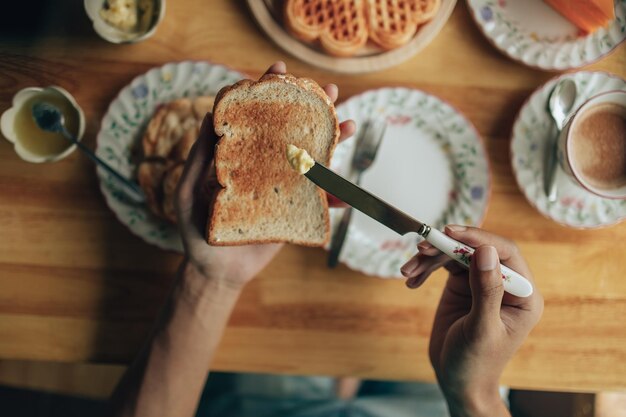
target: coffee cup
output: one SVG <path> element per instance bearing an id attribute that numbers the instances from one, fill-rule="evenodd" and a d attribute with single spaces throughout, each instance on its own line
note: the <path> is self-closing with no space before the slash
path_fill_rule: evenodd
<path id="1" fill-rule="evenodd" d="M 579 107 L 566 123 L 559 137 L 558 144 L 558 153 L 559 161 L 563 169 L 580 187 L 600 197 L 614 199 L 626 199 L 626 90 L 615 90 L 601 93 L 589 99 Z"/>
<path id="2" fill-rule="evenodd" d="M 74 151 L 76 147 L 59 133 L 45 132 L 37 126 L 32 115 L 32 106 L 39 101 L 51 104 L 58 108 L 64 116 L 66 129 L 79 140 L 83 137 L 85 126 L 85 118 L 82 110 L 71 95 L 61 87 L 50 87 L 44 88 L 31 87 L 20 90 L 13 98 L 12 106 L 2 114 L 0 121 L 0 129 L 3 135 L 8 141 L 13 143 L 16 153 L 25 161 L 37 163 L 46 162 L 54 162 L 64 158 Z"/>

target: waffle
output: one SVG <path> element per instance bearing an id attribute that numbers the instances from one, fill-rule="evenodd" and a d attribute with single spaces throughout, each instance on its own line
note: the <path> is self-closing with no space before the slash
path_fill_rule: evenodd
<path id="1" fill-rule="evenodd" d="M 370 34 L 370 39 L 382 48 L 387 50 L 394 49 L 407 43 L 415 34 L 419 25 L 425 23 L 433 17 L 438 9 L 440 0 L 368 0 L 367 15 Z"/>
<path id="2" fill-rule="evenodd" d="M 415 13 L 416 21 L 418 25 L 424 24 L 431 20 L 436 14 L 441 4 L 441 0 L 416 0 L 417 6 Z"/>
<path id="3" fill-rule="evenodd" d="M 433 18 L 439 8 L 441 0 L 285 0 L 285 22 L 288 29 L 298 38 L 306 42 L 312 42 L 318 39 L 323 49 L 334 56 L 352 56 L 370 39 L 380 47 L 387 50 L 396 48 L 405 44 L 414 36 L 419 26 Z"/>
<path id="4" fill-rule="evenodd" d="M 149 209 L 156 215 L 175 224 L 176 220 L 174 208 L 175 190 L 186 160 L 199 132 L 200 125 L 206 113 L 212 110 L 214 97 L 200 97 L 193 100 L 185 98 L 176 100 L 162 105 L 158 108 L 147 126 L 141 143 L 143 150 L 144 159 L 139 166 L 137 174 L 139 184 L 144 191 Z"/>
<path id="5" fill-rule="evenodd" d="M 299 39 L 309 42 L 319 39 L 322 48 L 332 55 L 339 56 L 352 56 L 367 42 L 368 36 L 367 23 L 365 15 L 364 0 L 287 0 L 285 7 L 285 21 L 288 28 Z"/>

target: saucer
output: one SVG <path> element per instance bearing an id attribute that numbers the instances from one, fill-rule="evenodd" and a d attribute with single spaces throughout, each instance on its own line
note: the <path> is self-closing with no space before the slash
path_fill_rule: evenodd
<path id="1" fill-rule="evenodd" d="M 466 118 L 455 109 L 438 98 L 419 90 L 404 88 L 384 88 L 365 92 L 349 99 L 336 107 L 339 120 L 353 119 L 360 128 L 367 119 L 384 120 L 387 127 L 374 163 L 362 176 L 362 187 L 420 221 L 440 230 L 448 223 L 480 225 L 486 211 L 490 193 L 490 173 L 485 149 L 478 133 Z M 400 268 L 416 251 L 416 244 L 423 239 L 412 233 L 401 236 L 355 209 L 339 259 L 352 269 L 383 278 L 401 278 Z M 359 131 L 354 136 L 338 145 L 331 162 L 331 168 L 344 176 L 351 177 L 351 159 Z M 337 226 L 345 209 L 331 209 L 331 225 L 333 229 Z"/>
<path id="2" fill-rule="evenodd" d="M 548 70 L 562 70 L 583 66 L 596 61 L 609 53 L 626 39 L 626 0 L 615 0 L 615 19 L 605 28 L 601 28 L 590 34 L 583 33 L 578 28 L 541 0 L 467 0 L 471 15 L 483 33 L 491 43 L 511 58 L 532 67 Z"/>
<path id="3" fill-rule="evenodd" d="M 604 227 L 618 222 L 626 218 L 626 200 L 605 199 L 590 193 L 579 186 L 558 167 L 556 179 L 559 198 L 554 202 L 548 201 L 543 189 L 543 163 L 546 144 L 556 132 L 553 121 L 546 110 L 549 94 L 559 80 L 566 77 L 571 79 L 577 84 L 578 96 L 574 106 L 575 109 L 591 97 L 605 91 L 614 90 L 626 90 L 626 81 L 614 75 L 602 72 L 576 72 L 553 78 L 534 92 L 527 100 L 518 114 L 512 130 L 511 148 L 510 149 L 513 169 L 518 185 L 530 203 L 543 215 L 563 225 L 580 229 Z"/>

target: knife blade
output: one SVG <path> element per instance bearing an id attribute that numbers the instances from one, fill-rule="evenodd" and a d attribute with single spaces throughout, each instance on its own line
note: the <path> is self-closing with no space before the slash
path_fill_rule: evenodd
<path id="1" fill-rule="evenodd" d="M 415 232 L 444 253 L 468 269 L 474 249 L 417 220 L 372 194 L 330 170 L 323 165 L 316 162 L 304 175 L 316 185 L 375 220 L 402 235 L 412 232 Z M 525 277 L 505 266 L 501 265 L 504 290 L 517 297 L 529 297 L 533 291 L 532 284 Z"/>
<path id="2" fill-rule="evenodd" d="M 321 188 L 340 199 L 351 206 L 402 235 L 412 232 L 417 232 L 423 227 L 422 223 L 414 219 L 405 213 L 387 203 L 353 183 L 330 170 L 321 164 L 316 162 L 307 173 L 303 174 Z"/>

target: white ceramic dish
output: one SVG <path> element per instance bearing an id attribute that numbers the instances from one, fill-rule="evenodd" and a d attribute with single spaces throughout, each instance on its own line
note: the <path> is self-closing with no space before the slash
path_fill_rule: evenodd
<path id="1" fill-rule="evenodd" d="M 598 60 L 612 51 L 626 38 L 626 0 L 615 0 L 615 9 L 616 19 L 606 28 L 602 28 L 591 34 L 585 34 L 541 0 L 467 0 L 468 6 L 475 21 L 488 40 L 509 57 L 526 65 L 546 70 L 562 70 L 584 66 Z"/>
<path id="2" fill-rule="evenodd" d="M 602 72 L 576 72 L 552 79 L 535 91 L 527 100 L 518 114 L 512 130 L 511 149 L 512 166 L 518 185 L 530 203 L 543 215 L 563 225 L 575 228 L 595 228 L 607 226 L 618 222 L 626 218 L 626 200 L 615 200 L 602 198 L 584 190 L 558 168 L 557 177 L 558 200 L 550 203 L 544 193 L 543 184 L 543 161 L 546 143 L 555 132 L 552 120 L 546 110 L 546 104 L 550 93 L 558 80 L 564 77 L 571 78 L 577 85 L 578 95 L 575 105 L 575 109 L 590 98 L 602 92 L 614 90 L 626 90 L 626 81 L 616 76 Z"/>
<path id="3" fill-rule="evenodd" d="M 84 133 L 86 123 L 84 113 L 72 95 L 64 89 L 56 86 L 43 88 L 35 87 L 31 87 L 20 90 L 12 99 L 12 106 L 1 115 L 0 126 L 2 133 L 8 141 L 12 143 L 17 154 L 25 161 L 34 163 L 51 162 L 56 162 L 66 157 L 76 149 L 75 145 L 70 146 L 60 153 L 47 155 L 38 154 L 30 151 L 22 145 L 14 129 L 15 116 L 22 107 L 26 101 L 35 96 L 49 94 L 50 90 L 65 97 L 76 111 L 78 115 L 78 131 L 77 138 L 80 142 Z"/>
<path id="4" fill-rule="evenodd" d="M 182 97 L 195 97 L 205 95 L 214 95 L 223 87 L 231 84 L 243 78 L 242 74 L 226 67 L 205 62 L 186 62 L 169 63 L 161 67 L 152 69 L 132 80 L 111 103 L 101 123 L 101 128 L 98 134 L 96 154 L 125 176 L 134 179 L 136 174 L 136 162 L 133 157 L 133 151 L 143 134 L 144 129 L 158 105 Z M 99 168 L 97 172 L 100 180 L 100 188 L 109 206 L 119 219 L 124 224 L 134 233 L 150 243 L 164 249 L 182 252 L 182 244 L 176 226 L 154 216 L 146 206 L 138 206 L 126 200 L 116 181 L 105 171 Z"/>
<path id="5" fill-rule="evenodd" d="M 100 15 L 100 11 L 107 0 L 84 0 L 84 7 L 88 16 L 93 23 L 94 31 L 101 37 L 109 42 L 118 44 L 123 43 L 135 43 L 149 38 L 156 32 L 156 28 L 162 20 L 165 14 L 165 0 L 154 0 L 155 8 L 151 22 L 147 29 L 140 33 L 129 33 L 118 29 L 105 22 Z"/>
<path id="6" fill-rule="evenodd" d="M 374 164 L 362 177 L 363 187 L 417 219 L 439 229 L 449 223 L 480 225 L 485 214 L 490 194 L 490 175 L 487 157 L 482 141 L 473 126 L 456 110 L 438 98 L 418 90 L 403 88 L 382 88 L 355 96 L 338 106 L 337 111 L 340 120 L 354 119 L 359 127 L 363 121 L 373 118 L 386 120 L 387 129 Z M 416 253 L 417 234 L 401 236 L 359 212 L 355 210 L 339 260 L 351 268 L 368 274 L 386 278 L 401 278 L 400 266 Z M 350 175 L 350 164 L 356 136 L 338 145 L 330 167 L 343 175 Z M 331 223 L 334 230 L 340 219 L 343 209 L 331 209 Z"/>

